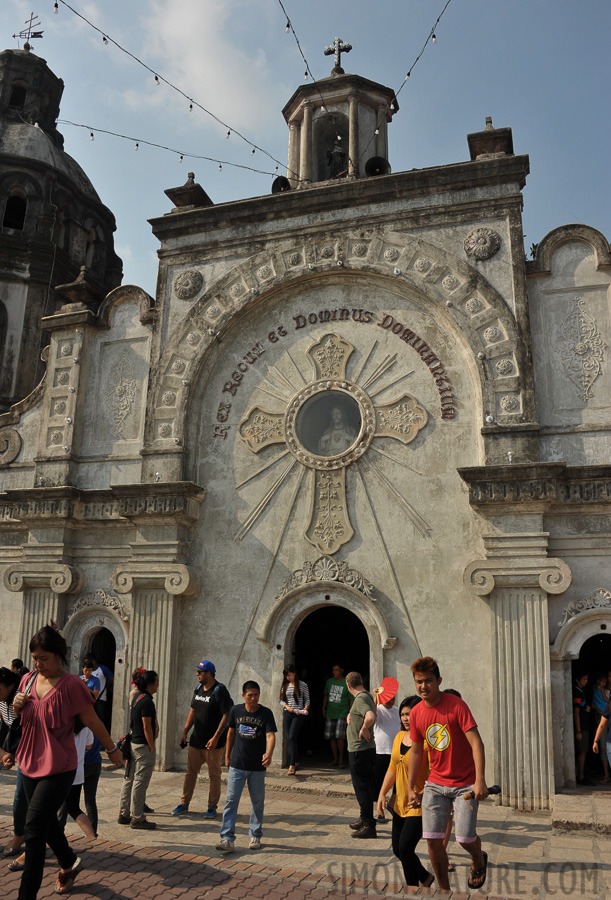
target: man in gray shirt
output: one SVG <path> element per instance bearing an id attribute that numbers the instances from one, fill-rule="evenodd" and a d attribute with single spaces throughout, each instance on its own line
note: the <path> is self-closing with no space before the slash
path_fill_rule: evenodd
<path id="1" fill-rule="evenodd" d="M 347 743 L 350 770 L 354 790 L 360 809 L 360 818 L 351 824 L 352 838 L 373 838 L 377 837 L 376 824 L 373 812 L 374 797 L 373 782 L 373 772 L 376 756 L 373 728 L 376 718 L 375 702 L 371 694 L 364 688 L 362 677 L 358 672 L 350 672 L 346 677 L 347 688 L 354 699 L 348 718 Z"/>

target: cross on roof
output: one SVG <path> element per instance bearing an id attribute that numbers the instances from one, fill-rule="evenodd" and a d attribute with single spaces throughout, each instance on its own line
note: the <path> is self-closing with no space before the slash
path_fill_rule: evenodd
<path id="1" fill-rule="evenodd" d="M 341 53 L 347 53 L 351 51 L 352 45 L 348 43 L 343 43 L 342 39 L 335 37 L 332 46 L 325 47 L 324 54 L 328 55 L 334 54 L 334 59 L 335 65 L 331 73 L 332 74 L 345 74 L 344 70 L 341 66 Z"/>
<path id="2" fill-rule="evenodd" d="M 32 12 L 28 20 L 24 20 L 27 27 L 18 33 L 13 35 L 13 38 L 18 38 L 25 39 L 24 49 L 30 49 L 29 40 L 43 37 L 43 31 L 34 31 L 33 29 L 38 27 L 41 23 L 37 16 Z"/>

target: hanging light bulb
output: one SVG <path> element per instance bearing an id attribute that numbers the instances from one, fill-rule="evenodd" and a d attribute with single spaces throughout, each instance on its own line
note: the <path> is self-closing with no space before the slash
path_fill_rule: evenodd
<path id="1" fill-rule="evenodd" d="M 219 164 L 218 169 L 219 173 L 222 172 L 222 164 Z"/>
<path id="2" fill-rule="evenodd" d="M 276 165 L 275 168 L 275 170 L 274 170 L 277 175 L 278 171 L 278 165 Z"/>
<path id="3" fill-rule="evenodd" d="M 408 72 L 405 77 L 404 80 L 404 82 L 407 82 L 410 78 L 410 72 Z"/>
<path id="4" fill-rule="evenodd" d="M 226 139 L 229 139 L 231 134 L 231 132 L 229 129 L 226 134 Z"/>
<path id="5" fill-rule="evenodd" d="M 159 78 L 157 74 L 155 74 L 155 85 L 157 86 L 161 85 L 160 84 Z"/>
<path id="6" fill-rule="evenodd" d="M 255 148 L 253 147 L 251 151 L 251 156 L 254 156 L 255 154 Z"/>
<path id="7" fill-rule="evenodd" d="M 326 114 L 327 110 L 324 104 L 322 104 L 321 107 L 321 112 L 324 114 Z"/>
<path id="8" fill-rule="evenodd" d="M 340 141 L 342 140 L 341 134 L 340 136 L 338 133 L 337 138 L 337 140 Z"/>
<path id="9" fill-rule="evenodd" d="M 135 144 L 134 150 L 137 151 L 139 150 L 139 144 L 137 141 Z"/>
<path id="10" fill-rule="evenodd" d="M 379 133 L 379 128 L 376 128 L 375 131 L 375 135 L 379 135 L 380 131 Z"/>
<path id="11" fill-rule="evenodd" d="M 434 32 L 432 36 L 432 41 L 433 43 L 437 43 L 437 40 L 436 35 Z"/>
<path id="12" fill-rule="evenodd" d="M 90 140 L 93 141 L 94 141 L 94 135 L 93 131 L 90 131 Z"/>
<path id="13" fill-rule="evenodd" d="M 395 110 L 395 105 L 393 100 L 390 105 L 390 110 Z"/>
<path id="14" fill-rule="evenodd" d="M 189 110 L 191 113 L 193 110 L 193 103 L 194 102 L 190 101 Z"/>
<path id="15" fill-rule="evenodd" d="M 106 35 L 103 35 L 102 38 L 104 44 L 107 45 L 108 45 L 108 39 Z"/>
<path id="16" fill-rule="evenodd" d="M 308 71 L 306 70 L 304 74 L 304 80 L 308 81 Z"/>
<path id="17" fill-rule="evenodd" d="M 183 161 L 183 155 L 181 154 L 179 158 L 179 163 L 182 163 Z"/>
<path id="18" fill-rule="evenodd" d="M 55 0 L 53 10 L 54 14 L 58 14 L 59 10 L 58 0 Z"/>
<path id="19" fill-rule="evenodd" d="M 290 33 L 291 26 L 290 22 L 291 21 L 287 19 L 287 22 L 285 27 L 285 31 L 286 33 Z"/>

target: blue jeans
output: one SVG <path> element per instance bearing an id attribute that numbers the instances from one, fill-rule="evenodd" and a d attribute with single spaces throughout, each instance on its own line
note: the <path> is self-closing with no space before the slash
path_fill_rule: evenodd
<path id="1" fill-rule="evenodd" d="M 288 746 L 289 766 L 293 766 L 297 764 L 298 760 L 298 737 L 304 722 L 304 718 L 301 714 L 290 713 L 285 710 L 283 712 L 283 719 L 284 731 L 287 738 Z"/>
<path id="2" fill-rule="evenodd" d="M 15 837 L 23 837 L 25 829 L 25 824 L 28 806 L 28 802 L 25 793 L 23 782 L 23 777 L 20 769 L 17 767 L 17 776 L 16 785 L 13 803 L 13 825 Z"/>
<path id="3" fill-rule="evenodd" d="M 222 840 L 235 841 L 235 825 L 238 807 L 245 783 L 247 784 L 252 807 L 249 824 L 249 836 L 261 838 L 265 793 L 265 771 L 251 771 L 229 767 L 226 795 L 226 803 L 223 812 L 220 836 Z"/>

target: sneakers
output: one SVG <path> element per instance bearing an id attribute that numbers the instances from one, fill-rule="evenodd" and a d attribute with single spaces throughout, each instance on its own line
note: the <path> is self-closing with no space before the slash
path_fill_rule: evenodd
<path id="1" fill-rule="evenodd" d="M 117 821 L 119 825 L 128 825 L 131 823 L 131 819 L 129 816 L 125 816 L 121 814 L 119 814 Z"/>
<path id="2" fill-rule="evenodd" d="M 152 830 L 156 829 L 156 823 L 146 819 L 138 820 L 132 819 L 129 826 L 133 829 L 142 830 Z"/>
<path id="3" fill-rule="evenodd" d="M 234 852 L 234 842 L 227 839 L 223 839 L 216 845 L 216 849 L 221 851 L 225 853 L 229 853 Z"/>
<path id="4" fill-rule="evenodd" d="M 179 816 L 185 814 L 188 810 L 188 805 L 180 803 L 172 810 L 171 815 L 175 816 Z"/>
<path id="5" fill-rule="evenodd" d="M 217 817 L 217 810 L 210 806 L 204 815 L 204 818 L 208 819 L 212 819 Z"/>
<path id="6" fill-rule="evenodd" d="M 249 849 L 258 850 L 256 849 L 261 849 L 261 841 L 259 837 L 252 836 L 250 839 L 249 845 Z"/>

